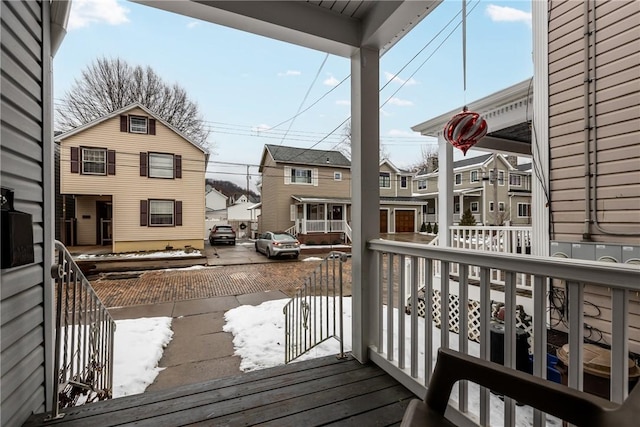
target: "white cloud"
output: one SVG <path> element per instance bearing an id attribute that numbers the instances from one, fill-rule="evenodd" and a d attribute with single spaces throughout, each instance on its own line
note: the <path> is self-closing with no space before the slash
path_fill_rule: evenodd
<path id="1" fill-rule="evenodd" d="M 341 82 L 332 75 L 330 75 L 328 78 L 323 81 L 323 84 L 329 86 L 336 86 Z"/>
<path id="2" fill-rule="evenodd" d="M 531 28 L 532 22 L 532 14 L 521 10 L 505 6 L 500 6 L 491 4 L 486 7 L 486 13 L 492 21 L 497 22 L 522 22 L 526 24 Z"/>
<path id="3" fill-rule="evenodd" d="M 349 100 L 338 100 L 335 103 L 337 104 L 335 105 L 350 106 L 351 104 Z"/>
<path id="4" fill-rule="evenodd" d="M 388 102 L 389 104 L 402 107 L 410 106 L 414 105 L 412 101 L 406 100 L 401 99 L 396 97 L 392 97 Z"/>
<path id="5" fill-rule="evenodd" d="M 73 0 L 69 20 L 69 30 L 86 27 L 95 23 L 106 23 L 114 26 L 124 24 L 130 22 L 127 16 L 130 10 L 121 6 L 117 0 Z"/>
<path id="6" fill-rule="evenodd" d="M 380 109 L 380 112 L 383 116 L 388 117 L 392 116 L 393 114 L 388 112 L 385 110 L 384 109 Z"/>
<path id="7" fill-rule="evenodd" d="M 188 29 L 192 29 L 200 25 L 202 23 L 199 21 L 192 21 L 186 24 Z"/>
<path id="8" fill-rule="evenodd" d="M 414 85 L 418 83 L 415 79 L 411 78 L 408 80 L 404 80 L 399 77 L 394 75 L 393 73 L 387 72 L 385 70 L 384 74 L 387 81 L 391 80 L 395 83 L 409 85 Z"/>
<path id="9" fill-rule="evenodd" d="M 288 70 L 285 72 L 280 72 L 276 74 L 281 77 L 292 76 L 297 76 L 301 75 L 301 72 L 297 70 Z"/>

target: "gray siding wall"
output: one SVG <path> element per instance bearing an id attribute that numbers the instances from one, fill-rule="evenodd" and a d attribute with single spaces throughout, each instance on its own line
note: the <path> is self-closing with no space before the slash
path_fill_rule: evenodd
<path id="1" fill-rule="evenodd" d="M 50 138 L 43 137 L 50 128 L 49 109 L 45 104 L 50 102 L 47 67 L 49 62 L 44 34 L 48 34 L 48 4 L 40 1 L 1 3 L 1 115 L 0 178 L 3 186 L 15 190 L 15 208 L 33 215 L 35 263 L 1 271 L 2 286 L 0 291 L 1 329 L 1 409 L 0 424 L 7 426 L 21 425 L 32 412 L 43 412 L 45 408 L 45 352 L 45 313 L 51 314 L 44 306 L 49 302 L 43 284 L 48 262 L 44 260 L 51 255 L 51 227 L 47 224 L 51 217 L 45 213 L 51 202 L 46 200 L 52 193 L 44 190 L 43 177 L 51 173 L 51 162 L 46 159 L 51 153 L 50 147 L 45 147 L 43 141 L 51 142 Z"/>
<path id="2" fill-rule="evenodd" d="M 563 1 L 551 3 L 549 18 L 549 59 L 550 171 L 551 207 L 554 226 L 553 240 L 578 242 L 585 231 L 585 183 L 585 150 L 590 150 L 591 198 L 591 222 L 596 214 L 601 230 L 592 225 L 589 231 L 594 241 L 639 244 L 640 216 L 640 152 L 638 144 L 640 137 L 640 30 L 640 3 L 636 0 L 596 1 L 595 16 L 595 32 L 590 24 L 595 41 L 595 61 L 589 61 L 590 83 L 588 101 L 585 97 L 585 54 L 584 26 L 585 2 Z M 595 139 L 592 131 L 589 148 L 585 144 L 585 123 L 595 129 Z M 588 123 L 585 119 L 585 109 L 588 102 L 592 119 Z M 636 233 L 635 237 L 612 234 Z"/>

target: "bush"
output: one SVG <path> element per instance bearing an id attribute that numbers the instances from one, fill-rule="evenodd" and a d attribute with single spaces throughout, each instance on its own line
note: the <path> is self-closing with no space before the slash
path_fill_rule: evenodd
<path id="1" fill-rule="evenodd" d="M 427 232 L 427 227 L 425 223 L 423 222 L 420 229 L 420 232 Z"/>
<path id="2" fill-rule="evenodd" d="M 437 235 L 438 233 L 438 225 L 439 224 L 435 223 L 433 229 L 433 233 Z"/>
<path id="3" fill-rule="evenodd" d="M 426 227 L 426 232 L 431 234 L 432 232 L 433 234 L 433 228 L 430 222 L 429 222 Z"/>
<path id="4" fill-rule="evenodd" d="M 461 218 L 460 223 L 461 226 L 474 226 L 476 225 L 476 221 L 470 209 L 466 209 L 468 210 L 465 210 Z"/>

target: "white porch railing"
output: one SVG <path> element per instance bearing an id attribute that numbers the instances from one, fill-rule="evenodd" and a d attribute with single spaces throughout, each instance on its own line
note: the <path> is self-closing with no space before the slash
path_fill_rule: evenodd
<path id="1" fill-rule="evenodd" d="M 316 233 L 339 232 L 345 232 L 346 228 L 346 221 L 342 220 L 302 220 L 302 232 L 306 234 L 307 233 Z"/>
<path id="2" fill-rule="evenodd" d="M 630 291 L 640 292 L 640 270 L 637 266 L 531 256 L 519 254 L 483 252 L 457 248 L 447 248 L 377 239 L 368 242 L 368 248 L 377 253 L 378 279 L 374 281 L 369 306 L 370 317 L 367 321 L 371 328 L 368 354 L 371 359 L 419 396 L 424 396 L 433 369 L 435 350 L 439 347 L 451 348 L 490 360 L 491 290 L 490 271 L 497 270 L 504 275 L 504 364 L 508 367 L 516 367 L 516 274 L 532 276 L 533 316 L 533 375 L 547 378 L 547 323 L 550 286 L 562 286 L 566 293 L 566 319 L 569 345 L 567 382 L 570 387 L 582 390 L 584 382 L 583 368 L 584 316 L 584 289 L 586 284 L 599 288 L 599 292 L 610 297 L 612 318 L 608 334 L 611 338 L 610 396 L 612 401 L 621 403 L 628 394 L 629 368 L 628 364 Z M 516 408 L 514 401 L 506 397 L 503 407 L 489 391 L 461 381 L 450 403 L 451 417 L 456 425 L 468 425 L 470 417 L 484 425 L 490 425 L 490 419 L 503 418 L 504 425 L 513 426 L 523 413 L 531 415 L 526 422 L 535 426 L 545 425 L 545 415 L 529 408 Z M 419 287 L 424 287 L 427 297 L 439 292 L 441 301 L 449 301 L 455 287 L 460 301 L 469 301 L 471 288 L 477 289 L 480 308 L 488 307 L 479 311 L 479 344 L 469 339 L 467 322 L 458 322 L 458 333 L 443 333 L 434 326 L 438 323 L 448 325 L 454 318 L 465 319 L 469 318 L 469 305 L 460 304 L 453 310 L 450 304 L 441 304 L 438 322 L 430 304 L 426 304 L 424 318 L 414 309 L 409 316 L 404 314 L 405 289 L 411 289 L 410 305 L 417 308 Z M 419 269 L 434 273 L 434 263 L 441 263 L 441 275 L 426 274 L 423 282 L 419 278 Z M 478 284 L 471 284 L 469 272 L 472 267 L 480 269 Z M 446 280 L 453 265 L 458 266 L 458 281 Z M 408 260 L 412 264 L 409 273 L 403 267 Z"/>
<path id="3" fill-rule="evenodd" d="M 345 243 L 350 242 L 352 242 L 352 230 L 351 226 L 347 223 L 345 221 L 345 233 L 347 240 Z"/>
<path id="4" fill-rule="evenodd" d="M 298 233 L 297 232 L 297 225 L 295 225 L 285 230 L 285 233 L 288 233 L 294 236 L 295 237 L 297 237 Z"/>

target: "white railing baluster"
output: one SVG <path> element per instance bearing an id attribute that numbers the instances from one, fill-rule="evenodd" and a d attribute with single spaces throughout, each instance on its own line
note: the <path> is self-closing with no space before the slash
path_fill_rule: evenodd
<path id="1" fill-rule="evenodd" d="M 540 276 L 536 276 L 533 283 L 533 296 L 534 302 L 533 325 L 534 336 L 533 345 L 534 349 L 533 370 L 533 375 L 543 378 L 547 378 L 547 334 L 546 325 L 547 301 L 546 297 L 547 293 L 547 282 L 546 278 Z M 545 414 L 535 408 L 534 413 L 534 427 L 541 427 L 546 424 Z"/>
<path id="2" fill-rule="evenodd" d="M 508 270 L 505 274 L 505 309 L 504 322 L 505 326 L 504 337 L 504 366 L 516 369 L 516 305 L 515 282 L 515 273 Z M 504 422 L 505 426 L 515 426 L 515 402 L 510 397 L 504 396 L 505 411 Z"/>
<path id="3" fill-rule="evenodd" d="M 450 291 L 449 287 L 450 275 L 449 273 L 450 269 L 450 262 L 443 262 L 442 265 L 441 286 L 440 291 L 440 314 L 441 336 L 441 346 L 445 348 L 449 348 L 449 299 Z"/>
<path id="4" fill-rule="evenodd" d="M 411 257 L 411 291 L 413 295 L 416 295 L 416 305 L 412 306 L 411 315 L 411 376 L 415 379 L 418 375 L 418 364 L 417 360 L 418 352 L 418 308 L 417 304 L 418 286 L 417 274 L 418 270 L 418 259 L 415 257 Z M 404 335 L 400 338 L 404 341 Z"/>
<path id="5" fill-rule="evenodd" d="M 459 323 L 459 351 L 465 354 L 468 353 L 468 298 L 468 265 L 462 263 L 459 267 Z M 467 381 L 459 381 L 459 410 L 466 413 L 468 409 L 468 385 Z"/>
<path id="6" fill-rule="evenodd" d="M 432 302 L 433 288 L 433 276 L 432 272 L 434 267 L 432 259 L 421 259 L 425 264 L 425 271 L 429 273 L 425 277 L 425 286 L 424 290 L 425 294 L 425 332 L 424 336 L 425 360 L 425 386 L 427 386 L 431 376 L 433 365 L 432 359 L 433 351 L 433 341 L 432 337 L 433 325 L 433 306 Z"/>
<path id="7" fill-rule="evenodd" d="M 584 288 L 583 284 L 572 281 L 567 281 L 568 292 L 569 320 L 569 339 L 568 382 L 568 386 L 583 391 L 583 352 L 584 330 L 584 319 L 583 306 Z"/>
<path id="8" fill-rule="evenodd" d="M 394 333 L 393 326 L 394 328 L 393 295 L 393 287 L 394 255 L 390 252 L 387 256 L 387 302 L 386 319 L 387 333 L 386 342 L 387 360 L 391 361 L 394 360 Z"/>
<path id="9" fill-rule="evenodd" d="M 480 274 L 480 342 L 479 357 L 484 360 L 490 360 L 490 327 L 491 309 L 490 286 L 490 270 L 486 267 L 482 267 Z M 480 424 L 484 426 L 490 425 L 490 397 L 488 388 L 480 387 Z"/>
<path id="10" fill-rule="evenodd" d="M 628 383 L 629 379 L 628 358 L 629 314 L 629 291 L 620 289 L 612 289 L 612 324 L 611 328 L 612 332 L 611 355 L 611 375 L 610 394 L 612 402 L 621 403 L 626 399 L 628 393 Z"/>
<path id="11" fill-rule="evenodd" d="M 400 369 L 404 369 L 405 365 L 405 320 L 404 309 L 406 301 L 405 296 L 405 282 L 414 279 L 410 278 L 408 280 L 406 273 L 405 263 L 412 265 L 416 264 L 413 259 L 405 259 L 405 255 L 400 255 L 400 282 L 398 288 L 399 293 L 398 312 L 398 331 L 397 338 L 399 351 L 398 352 L 398 364 Z M 412 345 L 415 341 L 412 338 Z M 412 329 L 412 336 L 414 332 Z"/>

